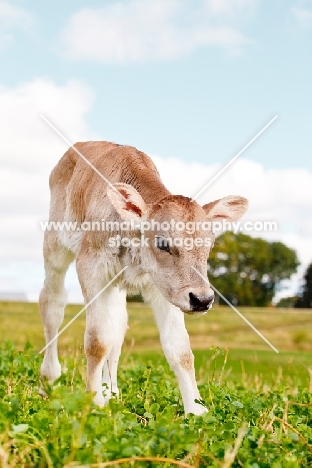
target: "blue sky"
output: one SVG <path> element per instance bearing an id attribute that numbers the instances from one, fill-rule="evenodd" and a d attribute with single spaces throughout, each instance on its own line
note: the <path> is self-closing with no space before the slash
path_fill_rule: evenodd
<path id="1" fill-rule="evenodd" d="M 97 138 L 135 146 L 158 159 L 166 181 L 174 187 L 178 176 L 187 188 L 190 165 L 198 164 L 202 172 L 226 163 L 275 115 L 280 115 L 269 129 L 244 153 L 241 165 L 241 179 L 236 175 L 236 183 L 228 182 L 230 192 L 246 191 L 251 198 L 254 217 L 265 217 L 268 211 L 281 221 L 280 239 L 299 251 L 302 264 L 311 261 L 312 251 L 309 246 L 312 230 L 311 194 L 312 166 L 311 148 L 312 70 L 312 2 L 299 0 L 146 0 L 41 2 L 13 0 L 9 3 L 0 1 L 0 132 L 3 136 L 3 151 L 0 157 L 3 179 L 0 191 L 3 219 L 0 282 L 0 289 L 25 289 L 34 297 L 41 281 L 41 234 L 37 228 L 38 220 L 46 218 L 48 207 L 47 176 L 66 148 L 37 116 L 41 112 L 48 116 L 72 141 Z M 250 177 L 255 186 L 258 177 L 257 193 L 246 185 Z M 28 272 L 32 269 L 36 278 L 31 287 Z M 180 164 L 180 172 L 174 174 L 174 168 Z M 10 278 L 5 278 L 5 271 L 10 271 Z"/>
<path id="2" fill-rule="evenodd" d="M 74 14 L 85 8 L 86 3 L 78 1 L 56 2 L 48 5 L 44 2 L 21 2 L 11 1 L 10 5 L 24 8 L 32 16 L 30 29 L 18 29 L 12 32 L 14 36 L 1 52 L 1 83 L 10 87 L 40 77 L 48 77 L 61 86 L 72 78 L 80 80 L 94 91 L 95 99 L 87 120 L 92 130 L 102 138 L 135 145 L 149 153 L 208 163 L 226 161 L 274 115 L 279 113 L 279 119 L 260 141 L 248 151 L 248 157 L 269 167 L 312 167 L 311 149 L 312 69 L 312 17 L 300 21 L 294 12 L 300 8 L 308 10 L 310 4 L 284 0 L 239 2 L 234 0 L 225 2 L 224 10 L 210 21 L 208 14 L 206 23 L 235 29 L 247 39 L 237 54 L 229 48 L 216 45 L 200 45 L 191 51 L 174 55 L 169 59 L 152 56 L 139 59 L 128 58 L 116 64 L 109 60 L 95 60 L 87 57 L 73 58 L 64 54 L 64 43 L 62 36 Z M 196 10 L 202 2 L 184 2 L 184 12 L 171 15 L 173 28 L 181 28 L 185 17 Z M 127 4 L 135 2 L 89 1 L 88 9 L 107 9 L 115 3 Z"/>

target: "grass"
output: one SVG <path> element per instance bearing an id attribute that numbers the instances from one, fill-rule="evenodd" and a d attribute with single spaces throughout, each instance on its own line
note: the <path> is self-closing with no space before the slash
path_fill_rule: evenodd
<path id="1" fill-rule="evenodd" d="M 211 346 L 226 347 L 233 349 L 260 350 L 271 350 L 240 317 L 227 307 L 216 307 L 205 315 L 194 317 L 186 316 L 186 321 L 193 349 L 206 349 Z M 281 351 L 301 351 L 312 352 L 312 310 L 301 310 L 265 308 L 242 308 L 240 310 L 252 324 L 260 330 L 269 341 Z M 27 341 L 31 341 L 36 349 L 40 349 L 44 344 L 42 323 L 39 316 L 38 305 L 34 303 L 28 303 L 0 302 L 0 334 L 13 341 L 21 350 Z M 145 304 L 137 303 L 129 303 L 129 328 L 127 332 L 125 342 L 126 348 L 130 346 L 135 350 L 154 349 L 160 349 L 158 334 L 151 311 Z M 78 347 L 82 344 L 85 324 L 85 314 L 83 313 L 60 338 L 59 343 L 60 352 Z M 65 312 L 64 326 L 81 310 L 82 305 L 68 305 Z"/>
<path id="2" fill-rule="evenodd" d="M 312 466 L 312 384 L 311 311 L 278 311 L 274 309 L 247 309 L 241 310 L 281 352 L 275 355 L 232 311 L 220 307 L 197 319 L 186 318 L 195 354 L 197 377 L 203 401 L 210 411 L 202 418 L 191 416 L 185 419 L 177 384 L 161 353 L 157 332 L 149 309 L 142 304 L 130 304 L 130 325 L 121 359 L 119 377 L 121 396 L 119 400 L 112 400 L 107 408 L 100 409 L 92 404 L 92 396 L 85 393 L 85 358 L 82 351 L 84 320 L 82 316 L 60 337 L 61 360 L 64 373 L 55 386 L 45 388 L 49 398 L 43 400 L 38 394 L 40 361 L 39 350 L 44 344 L 37 305 L 25 303 L 0 303 L 0 334 L 9 341 L 0 346 L 0 467 L 85 467 L 90 466 L 168 467 L 175 466 L 194 467 L 295 468 Z M 65 324 L 79 311 L 80 305 L 67 307 Z"/>

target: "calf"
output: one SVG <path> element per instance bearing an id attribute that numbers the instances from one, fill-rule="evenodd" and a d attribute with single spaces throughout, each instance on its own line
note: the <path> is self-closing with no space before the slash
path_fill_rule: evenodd
<path id="1" fill-rule="evenodd" d="M 53 170 L 50 177 L 51 200 L 50 222 L 74 222 L 78 229 L 70 231 L 46 230 L 44 241 L 45 281 L 39 298 L 40 309 L 47 345 L 56 336 L 63 319 L 66 300 L 64 281 L 66 271 L 75 258 L 78 276 L 87 308 L 86 314 L 85 351 L 87 358 L 87 390 L 95 393 L 94 402 L 100 406 L 105 405 L 113 394 L 118 394 L 117 377 L 117 366 L 127 325 L 126 294 L 141 293 L 145 301 L 150 304 L 154 312 L 164 353 L 177 378 L 182 396 L 185 412 L 200 415 L 207 410 L 196 402 L 200 397 L 195 379 L 194 360 L 184 322 L 184 313 L 195 314 L 203 313 L 212 307 L 213 293 L 207 280 L 207 260 L 214 241 L 214 234 L 207 226 L 208 222 L 218 219 L 237 220 L 247 209 L 247 199 L 236 196 L 230 196 L 201 206 L 195 201 L 180 195 L 172 195 L 162 183 L 156 167 L 147 155 L 130 146 L 122 146 L 107 142 L 84 142 L 68 150 Z M 41 376 L 52 382 L 61 375 L 56 339 L 47 347 L 41 369 Z M 103 226 L 104 221 L 111 229 L 85 229 L 86 226 Z M 184 232 L 180 226 L 196 225 L 195 231 Z M 77 152 L 89 161 L 89 166 Z M 114 277 L 123 269 L 122 273 L 113 281 Z M 102 180 L 100 172 L 108 182 Z"/>

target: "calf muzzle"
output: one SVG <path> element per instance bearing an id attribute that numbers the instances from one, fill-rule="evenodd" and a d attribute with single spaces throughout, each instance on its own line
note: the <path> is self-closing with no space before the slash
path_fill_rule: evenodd
<path id="1" fill-rule="evenodd" d="M 214 300 L 214 296 L 213 295 L 207 296 L 198 296 L 194 294 L 191 292 L 189 294 L 191 310 L 194 312 L 202 312 L 208 310 L 212 305 Z"/>

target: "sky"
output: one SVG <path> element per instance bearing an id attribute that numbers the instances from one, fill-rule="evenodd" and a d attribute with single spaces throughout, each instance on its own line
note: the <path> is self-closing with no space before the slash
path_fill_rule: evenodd
<path id="1" fill-rule="evenodd" d="M 37 2 L 12 0 L 8 2 L 0 1 L 0 131 L 2 147 L 0 154 L 0 291 L 25 292 L 30 300 L 36 300 L 43 281 L 42 238 L 39 221 L 48 219 L 49 202 L 48 175 L 69 146 L 43 121 L 40 114 L 49 119 L 70 142 L 99 139 L 132 145 L 150 155 L 155 162 L 166 185 L 174 193 L 192 196 L 252 139 L 275 116 L 279 116 L 198 199 L 203 203 L 231 194 L 246 196 L 250 202 L 250 208 L 244 219 L 278 221 L 278 232 L 260 234 L 270 240 L 280 240 L 297 251 L 301 264 L 298 274 L 285 283 L 279 297 L 297 292 L 305 268 L 312 260 L 312 156 L 311 152 L 312 66 L 312 1 L 293 0 L 168 0 L 72 1 Z M 78 283 L 72 267 L 67 282 L 70 301 L 81 300 Z"/>

